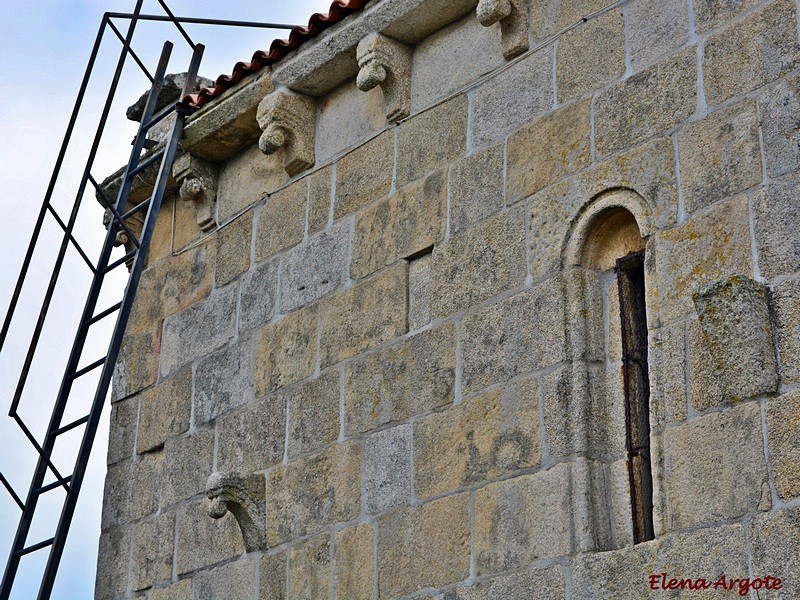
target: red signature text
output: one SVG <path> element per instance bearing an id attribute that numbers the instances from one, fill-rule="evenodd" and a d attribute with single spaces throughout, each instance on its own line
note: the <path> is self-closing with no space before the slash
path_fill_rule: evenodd
<path id="1" fill-rule="evenodd" d="M 667 573 L 649 575 L 649 586 L 651 590 L 668 590 L 687 589 L 692 590 L 709 589 L 730 590 L 737 589 L 739 595 L 746 596 L 751 589 L 780 590 L 783 586 L 781 579 L 771 575 L 755 578 L 730 578 L 723 574 L 716 579 L 696 578 L 679 578 L 669 577 Z"/>

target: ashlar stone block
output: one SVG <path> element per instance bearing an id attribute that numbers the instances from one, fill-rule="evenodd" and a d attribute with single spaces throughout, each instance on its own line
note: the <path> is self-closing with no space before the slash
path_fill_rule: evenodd
<path id="1" fill-rule="evenodd" d="M 105 482 L 102 513 L 102 528 L 106 529 L 138 520 L 157 511 L 159 504 L 163 451 L 142 456 L 139 460 L 121 462 L 108 468 Z"/>
<path id="2" fill-rule="evenodd" d="M 359 279 L 399 259 L 411 256 L 428 248 L 445 237 L 447 188 L 445 171 L 441 170 L 405 187 L 381 202 L 365 208 L 356 215 L 350 269 L 353 279 Z"/>
<path id="3" fill-rule="evenodd" d="M 365 523 L 339 531 L 335 534 L 334 551 L 334 591 L 333 600 L 368 600 L 373 597 L 374 563 L 374 528 L 372 524 Z"/>
<path id="4" fill-rule="evenodd" d="M 699 319 L 688 322 L 688 338 L 689 358 L 688 367 L 690 400 L 693 408 L 700 411 L 704 411 L 723 404 L 725 396 L 722 388 L 723 382 L 719 380 L 705 337 L 700 326 Z"/>
<path id="5" fill-rule="evenodd" d="M 450 215 L 450 232 L 456 233 L 500 210 L 504 204 L 504 144 L 499 144 L 482 149 L 460 160 L 451 167 L 449 173 Z"/>
<path id="6" fill-rule="evenodd" d="M 554 3 L 548 0 L 533 0 L 531 18 L 534 39 L 539 43 L 545 38 L 553 35 L 571 25 L 579 23 L 584 18 L 608 6 L 607 0 L 575 0 L 571 2 Z"/>
<path id="7" fill-rule="evenodd" d="M 688 41 L 689 29 L 689 13 L 685 0 L 641 0 L 628 6 L 628 41 L 633 69 L 638 70 L 651 64 L 661 56 L 684 45 Z M 718 5 L 714 0 L 709 1 Z"/>
<path id="8" fill-rule="evenodd" d="M 435 246 L 432 258 L 433 264 L 431 300 L 433 319 L 441 318 L 466 309 L 518 285 L 524 283 L 527 274 L 525 216 L 523 208 L 514 208 L 487 219 Z"/>
<path id="9" fill-rule="evenodd" d="M 320 363 L 322 368 L 357 355 L 407 332 L 408 324 L 408 265 L 402 261 L 378 274 L 343 291 L 320 301 Z"/>
<path id="10" fill-rule="evenodd" d="M 279 260 L 272 260 L 263 263 L 253 268 L 241 278 L 240 287 L 239 310 L 239 321 L 238 325 L 240 333 L 265 324 L 270 321 L 273 316 L 277 302 L 277 284 L 279 265 Z"/>
<path id="11" fill-rule="evenodd" d="M 329 534 L 323 534 L 303 541 L 291 547 L 288 560 L 288 592 L 290 598 L 300 600 L 314 600 L 330 597 L 331 573 L 331 542 Z"/>
<path id="12" fill-rule="evenodd" d="M 338 444 L 309 457 L 301 458 L 267 473 L 267 503 L 268 544 L 273 546 L 314 533 L 329 524 L 351 520 L 360 513 L 360 480 L 361 444 L 357 440 Z"/>
<path id="13" fill-rule="evenodd" d="M 510 574 L 486 580 L 447 592 L 440 598 L 444 600 L 492 600 L 496 599 L 509 600 L 563 600 L 566 596 L 566 585 L 564 569 L 561 565 L 552 565 L 521 570 Z"/>
<path id="14" fill-rule="evenodd" d="M 541 441 L 539 427 L 539 409 L 536 380 L 530 379 L 501 390 L 496 390 L 468 399 L 441 412 L 428 415 L 414 422 L 415 493 L 420 498 L 425 498 L 494 478 L 516 470 L 537 466 L 541 459 Z"/>
<path id="15" fill-rule="evenodd" d="M 476 392 L 492 384 L 504 382 L 516 376 L 534 372 L 563 360 L 566 356 L 563 293 L 557 280 L 549 280 L 528 291 L 523 292 L 464 317 L 462 321 L 461 343 L 462 353 L 462 384 L 464 393 Z"/>
<path id="16" fill-rule="evenodd" d="M 431 409 L 452 402 L 454 392 L 456 359 L 455 327 L 451 322 L 428 330 L 406 340 L 399 344 L 368 355 L 364 359 L 348 364 L 345 368 L 345 434 L 349 435 L 370 430 L 384 424 L 403 420 Z"/>
<path id="17" fill-rule="evenodd" d="M 767 443 L 770 459 L 771 470 L 777 493 L 781 500 L 787 501 L 800 496 L 800 392 L 795 391 L 768 402 L 766 411 Z"/>
<path id="18" fill-rule="evenodd" d="M 219 417 L 217 429 L 217 470 L 233 472 L 250 473 L 264 470 L 273 465 L 280 463 L 284 455 L 286 432 L 286 405 L 284 396 L 270 395 L 259 399 L 252 403 Z"/>
<path id="19" fill-rule="evenodd" d="M 416 507 L 402 508 L 385 514 L 378 519 L 378 598 L 382 600 L 406 596 L 426 587 L 437 588 L 466 579 L 470 569 L 470 508 L 469 493 L 442 498 Z"/>
<path id="20" fill-rule="evenodd" d="M 316 142 L 317 163 L 323 163 L 345 150 L 362 143 L 376 132 L 384 128 L 386 123 L 382 94 L 380 89 L 374 89 L 365 93 L 360 90 L 353 79 L 349 79 L 337 88 L 321 96 Z"/>
<path id="21" fill-rule="evenodd" d="M 721 26 L 728 22 L 738 15 L 757 6 L 759 0 L 736 0 L 725 2 L 721 2 L 718 0 L 696 0 L 694 3 L 695 15 L 695 26 L 698 34 Z"/>
<path id="22" fill-rule="evenodd" d="M 189 429 L 191 413 L 192 378 L 191 369 L 187 370 L 143 392 L 140 396 L 140 411 L 139 420 L 140 426 L 136 443 L 136 452 L 142 453 L 163 447 L 166 440 L 183 433 Z"/>
<path id="23" fill-rule="evenodd" d="M 287 600 L 287 556 L 288 552 L 282 551 L 275 554 L 262 555 L 260 567 L 260 586 L 258 600 Z"/>
<path id="24" fill-rule="evenodd" d="M 705 95 L 709 105 L 719 104 L 732 97 L 744 94 L 777 79 L 797 67 L 800 60 L 800 47 L 798 43 L 796 5 L 792 0 L 775 0 L 730 26 L 711 35 L 705 43 L 703 64 Z"/>
<path id="25" fill-rule="evenodd" d="M 249 269 L 250 263 L 251 245 L 253 226 L 253 211 L 249 210 L 218 230 L 217 250 L 215 264 L 215 285 L 220 287 L 230 282 L 241 274 Z"/>
<path id="26" fill-rule="evenodd" d="M 752 201 L 755 236 L 761 273 L 768 278 L 772 278 L 793 273 L 800 270 L 800 233 L 795 225 L 800 219 L 800 207 L 796 199 L 797 186 L 800 185 L 800 175 L 793 173 L 771 181 L 769 185 L 755 193 Z"/>
<path id="27" fill-rule="evenodd" d="M 794 75 L 782 79 L 773 86 L 767 89 L 759 96 L 758 101 L 761 114 L 761 126 L 763 138 L 763 147 L 767 171 L 771 179 L 800 168 L 800 131 L 797 127 L 797 116 L 800 111 L 800 76 Z"/>
<path id="28" fill-rule="evenodd" d="M 199 571 L 192 579 L 194 598 L 198 600 L 252 600 L 256 587 L 256 560 L 250 559 L 242 559 L 207 570 Z"/>
<path id="29" fill-rule="evenodd" d="M 240 555 L 244 552 L 244 546 L 239 528 L 234 517 L 230 514 L 220 519 L 211 519 L 207 513 L 208 500 L 203 498 L 179 508 L 178 517 L 177 564 L 177 572 L 179 576 L 201 568 L 208 567 Z"/>
<path id="30" fill-rule="evenodd" d="M 349 242 L 349 223 L 342 222 L 311 237 L 291 250 L 284 260 L 281 272 L 281 289 L 280 308 L 281 312 L 289 312 L 316 300 L 342 286 L 347 278 Z"/>
<path id="31" fill-rule="evenodd" d="M 130 396 L 155 383 L 156 379 L 159 357 L 159 334 L 157 324 L 145 331 L 129 332 L 123 338 L 117 361 L 114 366 L 112 392 L 112 401 L 117 401 Z"/>
<path id="32" fill-rule="evenodd" d="M 256 333 L 254 345 L 254 380 L 256 397 L 301 380 L 311 375 L 315 369 L 317 357 L 318 317 L 317 305 L 312 305 L 284 316 L 279 320 L 264 327 Z"/>
<path id="33" fill-rule="evenodd" d="M 99 546 L 97 564 L 98 573 L 102 573 L 103 577 L 97 577 L 95 581 L 95 597 L 99 600 L 110 600 L 124 594 L 127 588 L 131 547 L 131 528 L 119 527 L 114 527 L 101 532 Z"/>
<path id="34" fill-rule="evenodd" d="M 110 465 L 132 457 L 136 441 L 139 413 L 139 397 L 133 397 L 112 404 L 109 432 L 109 441 L 107 457 L 107 464 Z"/>
<path id="35" fill-rule="evenodd" d="M 765 500 L 769 504 L 769 486 L 762 439 L 760 407 L 755 403 L 748 403 L 738 407 L 696 418 L 683 425 L 667 428 L 663 435 L 663 446 L 667 519 L 669 529 L 689 527 L 698 524 L 736 518 L 763 508 Z"/>
<path id="36" fill-rule="evenodd" d="M 697 47 L 689 47 L 618 83 L 599 93 L 595 101 L 595 146 L 597 154 L 603 157 L 608 156 L 660 134 L 665 133 L 686 119 L 695 112 L 697 101 Z"/>
<path id="37" fill-rule="evenodd" d="M 759 143 L 758 120 L 754 101 L 747 99 L 735 105 L 714 112 L 704 119 L 690 123 L 678 133 L 678 143 L 681 165 L 683 196 L 686 210 L 691 213 L 718 200 L 748 189 L 762 180 L 761 152 Z"/>
<path id="38" fill-rule="evenodd" d="M 651 423 L 658 429 L 669 423 L 683 421 L 687 416 L 686 384 L 687 380 L 686 365 L 686 326 L 683 322 L 654 330 L 648 342 L 650 382 L 650 405 Z"/>
<path id="39" fill-rule="evenodd" d="M 217 200 L 218 220 L 224 222 L 257 203 L 270 193 L 274 192 L 286 183 L 288 179 L 279 155 L 265 156 L 254 143 L 234 157 L 227 161 L 220 175 Z"/>
<path id="40" fill-rule="evenodd" d="M 306 225 L 306 206 L 308 194 L 308 179 L 303 178 L 278 191 L 269 195 L 261 209 L 256 227 L 255 238 L 255 260 L 260 261 L 267 258 L 280 251 L 299 243 L 304 237 Z"/>
<path id="41" fill-rule="evenodd" d="M 394 164 L 394 130 L 388 130 L 349 152 L 336 162 L 336 184 L 334 204 L 334 220 L 339 218 L 373 202 L 388 196 L 391 189 Z"/>
<path id="42" fill-rule="evenodd" d="M 328 165 L 315 171 L 310 176 L 309 186 L 308 211 L 308 234 L 312 235 L 324 229 L 328 223 L 333 200 L 332 193 L 333 174 L 334 170 L 332 165 Z"/>
<path id="43" fill-rule="evenodd" d="M 171 438 L 165 442 L 163 472 L 161 486 L 161 506 L 168 506 L 187 498 L 205 492 L 207 479 L 212 471 L 214 446 L 214 431 L 209 429 L 195 430 L 192 434 Z"/>
<path id="44" fill-rule="evenodd" d="M 780 373 L 782 384 L 792 384 L 800 382 L 800 318 L 800 281 L 794 279 L 785 281 L 777 285 L 773 289 L 774 306 L 777 338 L 777 347 L 781 368 Z"/>
<path id="45" fill-rule="evenodd" d="M 535 121 L 509 136 L 507 144 L 507 193 L 509 203 L 528 196 L 553 183 L 562 177 L 580 170 L 591 163 L 591 105 L 589 100 L 582 100 L 560 108 Z"/>
<path id="46" fill-rule="evenodd" d="M 476 575 L 484 575 L 520 567 L 535 560 L 571 554 L 572 550 L 571 533 L 573 520 L 570 493 L 571 463 L 562 463 L 545 471 L 491 484 L 477 491 L 475 495 L 475 537 L 474 544 Z"/>
<path id="47" fill-rule="evenodd" d="M 162 514 L 136 524 L 132 528 L 133 542 L 131 560 L 131 589 L 136 592 L 150 587 L 159 582 L 171 579 L 174 553 L 175 513 L 171 512 Z"/>
<path id="48" fill-rule="evenodd" d="M 797 597 L 800 592 L 800 583 L 795 575 L 800 568 L 800 562 L 798 550 L 798 539 L 800 539 L 800 509 L 793 507 L 756 516 L 750 523 L 750 543 L 752 551 L 753 572 L 756 577 L 762 577 L 767 574 L 782 578 L 782 589 L 769 591 L 759 590 L 759 595 L 765 598 L 780 600 L 789 600 Z"/>
<path id="49" fill-rule="evenodd" d="M 191 579 L 185 579 L 166 587 L 153 589 L 150 596 L 151 600 L 192 600 L 192 583 Z"/>
<path id="50" fill-rule="evenodd" d="M 776 391 L 779 384 L 768 294 L 766 287 L 748 278 L 736 274 L 701 289 L 692 296 L 709 351 L 727 399 L 738 400 Z"/>
<path id="51" fill-rule="evenodd" d="M 200 425 L 216 419 L 219 415 L 252 400 L 253 391 L 252 384 L 252 347 L 249 339 L 243 342 L 230 344 L 218 352 L 199 362 L 195 369 L 194 380 L 194 424 Z"/>
<path id="52" fill-rule="evenodd" d="M 339 434 L 340 394 L 340 375 L 338 370 L 330 370 L 323 373 L 317 378 L 299 385 L 286 393 L 288 405 L 288 439 L 287 446 L 289 460 L 300 454 L 317 449 L 336 440 Z"/>
<path id="53" fill-rule="evenodd" d="M 413 331 L 422 328 L 430 322 L 431 318 L 432 265 L 433 261 L 431 252 L 409 261 L 409 308 L 409 329 Z"/>
<path id="54" fill-rule="evenodd" d="M 365 512 L 372 514 L 380 513 L 392 507 L 408 503 L 411 497 L 412 480 L 411 465 L 411 425 L 400 425 L 376 433 L 367 438 L 364 451 L 363 500 Z"/>
<path id="55" fill-rule="evenodd" d="M 625 72 L 625 37 L 623 12 L 621 6 L 590 20 L 584 24 L 562 34 L 559 39 L 556 60 L 556 78 L 559 103 L 563 103 L 600 88 L 609 82 L 620 78 Z"/>

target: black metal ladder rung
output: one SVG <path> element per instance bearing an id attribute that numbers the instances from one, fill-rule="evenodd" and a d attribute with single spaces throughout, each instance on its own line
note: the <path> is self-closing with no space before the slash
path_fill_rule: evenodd
<path id="1" fill-rule="evenodd" d="M 90 326 L 105 318 L 107 316 L 120 309 L 122 305 L 122 302 L 120 302 L 99 313 L 94 316 L 89 320 L 84 322 L 85 326 Z"/>
<path id="2" fill-rule="evenodd" d="M 153 127 L 170 115 L 176 110 L 176 103 L 172 103 L 164 108 L 147 122 L 142 124 L 142 129 L 145 131 L 149 131 Z"/>
<path id="3" fill-rule="evenodd" d="M 148 206 L 152 200 L 152 195 L 146 199 L 132 208 L 122 215 L 122 219 L 126 219 L 135 214 L 141 211 Z"/>
<path id="4" fill-rule="evenodd" d="M 20 508 L 20 509 L 24 510 L 24 502 L 22 501 L 6 478 L 3 475 L 0 471 L 0 483 L 2 483 L 6 489 Z"/>
<path id="5" fill-rule="evenodd" d="M 106 362 L 107 356 L 106 356 L 76 371 L 68 376 L 68 380 L 73 380 L 77 379 L 101 366 Z"/>
<path id="6" fill-rule="evenodd" d="M 89 415 L 85 416 L 75 420 L 68 424 L 57 429 L 53 432 L 53 436 L 57 437 L 69 431 L 87 423 L 89 419 Z"/>
<path id="7" fill-rule="evenodd" d="M 128 177 L 131 178 L 156 162 L 161 159 L 163 155 L 165 150 L 161 149 L 140 163 L 134 168 L 128 172 Z"/>
<path id="8" fill-rule="evenodd" d="M 109 265 L 102 270 L 103 276 L 126 262 L 131 259 L 134 258 L 138 250 L 139 249 L 134 249 L 125 254 L 124 256 Z"/>
<path id="9" fill-rule="evenodd" d="M 120 215 L 113 203 L 109 201 L 99 184 L 96 181 L 91 174 L 88 174 L 88 179 L 92 184 L 96 191 L 100 196 L 102 206 L 112 213 L 112 217 L 124 230 L 128 236 L 129 240 L 138 248 L 140 245 L 139 241 L 135 235 L 125 222 L 123 216 Z"/>
<path id="10" fill-rule="evenodd" d="M 69 484 L 72 479 L 72 474 L 63 479 L 54 481 L 49 484 L 47 484 L 33 490 L 33 494 L 40 495 L 64 485 L 68 492 L 69 490 Z"/>
<path id="11" fill-rule="evenodd" d="M 34 552 L 49 546 L 53 544 L 56 538 L 54 537 L 14 552 L 14 557 L 18 558 L 30 553 Z"/>

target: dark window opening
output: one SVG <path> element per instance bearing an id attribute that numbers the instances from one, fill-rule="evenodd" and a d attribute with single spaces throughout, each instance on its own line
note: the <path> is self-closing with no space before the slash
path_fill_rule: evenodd
<path id="1" fill-rule="evenodd" d="M 650 392 L 648 366 L 647 325 L 645 298 L 644 250 L 629 254 L 616 261 L 616 266 L 620 305 L 623 373 L 625 402 L 626 434 L 626 446 L 632 511 L 634 544 L 654 539 L 653 514 L 653 490 L 651 460 L 649 414 L 649 398 Z"/>

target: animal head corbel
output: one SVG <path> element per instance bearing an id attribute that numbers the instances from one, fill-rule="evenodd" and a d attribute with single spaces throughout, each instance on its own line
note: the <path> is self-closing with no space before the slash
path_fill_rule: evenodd
<path id="1" fill-rule="evenodd" d="M 508 60 L 524 52 L 529 49 L 528 28 L 528 9 L 526 0 L 479 0 L 477 8 L 477 18 L 481 25 L 488 27 L 500 22 L 502 39 L 502 49 L 504 57 Z"/>
<path id="2" fill-rule="evenodd" d="M 361 40 L 357 48 L 357 56 L 359 71 L 356 82 L 358 88 L 365 92 L 379 86 L 383 93 L 387 120 L 392 124 L 410 115 L 411 73 L 411 52 L 408 47 L 379 33 L 372 33 Z"/>
<path id="3" fill-rule="evenodd" d="M 197 223 L 201 230 L 207 232 L 213 230 L 215 226 L 214 214 L 216 201 L 218 173 L 217 168 L 214 164 L 186 153 L 176 159 L 173 168 L 173 176 L 180 186 L 178 194 L 182 201 L 192 202 L 195 208 Z"/>
<path id="4" fill-rule="evenodd" d="M 316 103 L 312 98 L 283 90 L 278 90 L 264 97 L 257 109 L 257 121 L 263 132 L 259 140 L 259 149 L 269 156 L 283 149 L 285 154 L 283 164 L 289 176 L 293 176 L 313 166 L 315 161 Z"/>
<path id="5" fill-rule="evenodd" d="M 219 519 L 223 517 L 229 512 L 236 518 L 243 536 L 246 552 L 263 551 L 267 549 L 266 536 L 266 522 L 265 505 L 266 501 L 265 478 L 263 474 L 246 476 L 231 473 L 215 472 L 209 478 L 207 484 L 207 495 L 211 503 L 208 509 L 209 516 L 215 519 Z"/>

